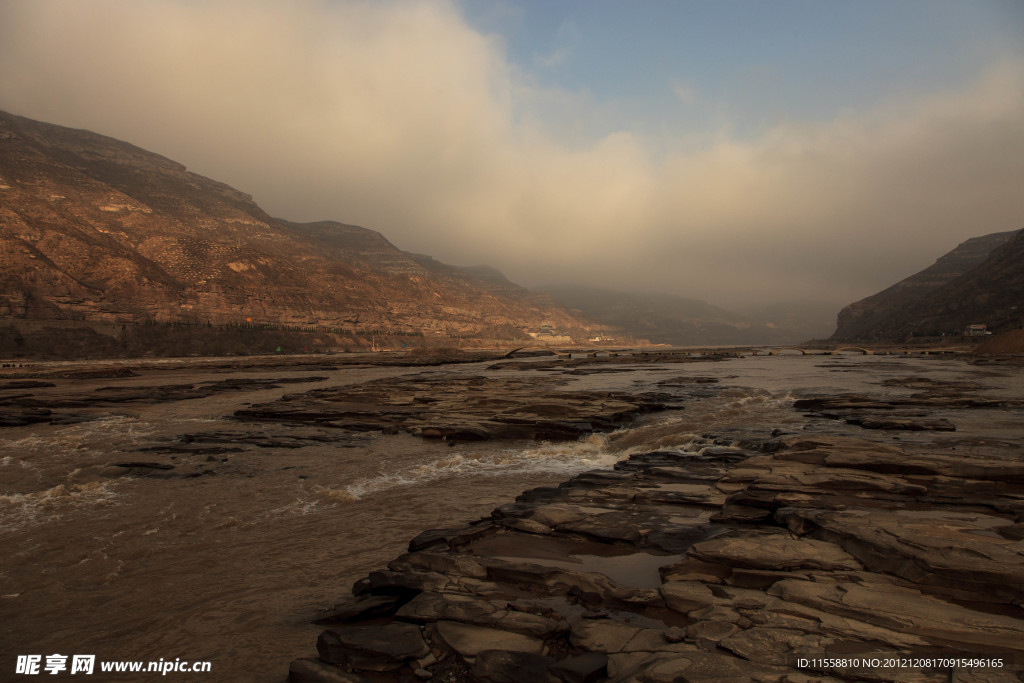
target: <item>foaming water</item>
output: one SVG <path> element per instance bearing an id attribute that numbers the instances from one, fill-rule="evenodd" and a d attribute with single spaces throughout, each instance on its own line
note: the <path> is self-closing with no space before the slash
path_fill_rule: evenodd
<path id="1" fill-rule="evenodd" d="M 0 494 L 0 540 L 10 534 L 55 521 L 84 508 L 92 508 L 116 504 L 116 494 L 113 482 L 90 482 L 78 485 L 60 484 L 41 491 L 26 493 Z"/>
<path id="2" fill-rule="evenodd" d="M 0 448 L 13 453 L 17 452 L 20 457 L 42 454 L 48 456 L 64 456 L 77 455 L 79 451 L 87 450 L 108 452 L 113 449 L 128 448 L 153 435 L 156 430 L 155 425 L 131 416 L 116 415 L 102 417 L 84 422 L 50 429 L 45 434 L 30 434 L 21 438 L 0 441 Z"/>
<path id="3" fill-rule="evenodd" d="M 609 435 L 593 434 L 575 442 L 545 443 L 530 447 L 474 448 L 468 453 L 449 449 L 451 453 L 408 468 L 395 469 L 355 481 L 344 489 L 352 500 L 359 500 L 371 494 L 398 487 L 425 485 L 440 479 L 460 477 L 503 477 L 519 474 L 548 474 L 568 476 L 590 469 L 610 466 L 622 458 L 622 453 L 609 450 Z M 460 446 L 461 451 L 471 450 Z"/>
<path id="4" fill-rule="evenodd" d="M 683 410 L 644 421 L 632 428 L 612 434 L 610 438 L 613 451 L 626 455 L 656 449 L 696 452 L 707 446 L 709 440 L 717 440 L 719 445 L 730 445 L 747 436 L 766 436 L 778 428 L 799 429 L 807 420 L 791 410 L 795 397 L 789 392 L 773 392 L 762 389 L 727 387 L 717 395 L 687 404 Z"/>
<path id="5" fill-rule="evenodd" d="M 790 410 L 794 397 L 788 392 L 778 393 L 757 389 L 749 390 L 736 387 L 723 390 L 719 396 L 705 399 L 684 410 L 650 417 L 631 427 L 604 434 L 592 434 L 573 442 L 543 442 L 536 445 L 505 447 L 460 445 L 441 456 L 410 466 L 398 463 L 372 476 L 362 478 L 328 494 L 347 502 L 361 500 L 376 493 L 397 488 L 427 485 L 439 480 L 476 477 L 506 477 L 514 475 L 557 475 L 567 478 L 588 470 L 610 467 L 634 454 L 660 449 L 699 453 L 706 447 L 710 433 L 727 427 L 731 429 L 742 416 L 745 432 L 767 434 L 781 425 L 798 426 L 805 420 Z"/>

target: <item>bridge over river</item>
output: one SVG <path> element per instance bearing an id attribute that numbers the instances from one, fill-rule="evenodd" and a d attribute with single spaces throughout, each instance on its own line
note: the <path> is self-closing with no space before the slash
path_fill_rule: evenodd
<path id="1" fill-rule="evenodd" d="M 523 347 L 509 352 L 506 357 L 534 355 L 545 350 L 563 359 L 576 358 L 614 358 L 618 357 L 658 359 L 656 358 L 687 356 L 693 357 L 750 355 L 755 356 L 800 355 L 836 355 L 849 354 L 872 355 L 943 355 L 964 353 L 966 349 L 959 347 L 882 347 L 842 346 L 831 348 L 793 345 L 788 346 L 715 347 L 613 348 L 577 348 Z"/>
<path id="2" fill-rule="evenodd" d="M 871 348 L 856 346 L 844 346 L 833 348 L 826 348 L 791 346 L 783 346 L 779 347 L 754 347 L 748 352 L 752 355 L 779 355 L 787 353 L 806 355 L 837 355 L 847 353 L 866 355 L 935 355 L 958 354 L 966 352 L 964 348 L 948 347 L 943 348 L 937 347 L 930 348 L 914 347 L 881 347 Z"/>
<path id="3" fill-rule="evenodd" d="M 778 355 L 788 352 L 798 353 L 802 355 L 837 355 L 843 353 L 859 353 L 863 355 L 873 355 L 879 351 L 862 347 L 848 346 L 831 349 L 811 348 L 806 348 L 794 346 L 785 346 L 783 347 L 761 348 L 755 348 L 751 350 L 751 355 Z"/>

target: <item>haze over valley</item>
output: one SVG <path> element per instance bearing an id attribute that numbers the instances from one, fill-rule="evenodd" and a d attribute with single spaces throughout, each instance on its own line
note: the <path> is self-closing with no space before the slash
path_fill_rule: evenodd
<path id="1" fill-rule="evenodd" d="M 676 342 L 771 343 L 830 336 L 839 309 L 915 274 L 968 238 L 1020 229 L 1024 203 L 1017 180 L 1024 175 L 1024 55 L 1021 6 L 1002 2 L 867 7 L 741 4 L 732 13 L 696 6 L 659 5 L 635 12 L 608 2 L 585 8 L 543 3 L 421 2 L 404 3 L 310 2 L 76 2 L 7 0 L 0 9 L 0 108 L 16 115 L 98 133 L 132 143 L 250 195 L 261 210 L 294 223 L 332 221 L 371 228 L 400 250 L 459 267 L 488 265 L 519 286 L 540 292 L 595 287 L 653 301 L 650 295 L 705 302 L 729 315 L 639 326 Z M 632 36 L 642 37 L 646 50 L 631 50 Z M 718 31 L 729 40 L 708 41 Z"/>

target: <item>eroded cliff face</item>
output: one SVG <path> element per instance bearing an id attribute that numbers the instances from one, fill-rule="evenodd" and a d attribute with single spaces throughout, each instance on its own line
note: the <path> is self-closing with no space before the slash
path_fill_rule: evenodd
<path id="1" fill-rule="evenodd" d="M 838 315 L 837 328 L 832 339 L 842 341 L 866 341 L 904 338 L 908 336 L 959 333 L 968 324 L 982 323 L 998 328 L 1012 324 L 1012 307 L 1024 303 L 1022 296 L 1024 281 L 1024 239 L 1018 230 L 971 238 L 940 258 L 930 267 L 876 294 L 845 307 Z"/>
<path id="2" fill-rule="evenodd" d="M 1020 328 L 1024 323 L 1024 229 L 1012 234 L 1011 238 L 993 250 L 982 263 L 940 288 L 916 301 L 909 307 L 903 330 L 922 334 L 935 330 L 958 332 L 968 325 L 979 323 L 986 324 L 991 332 L 999 332 Z"/>
<path id="3" fill-rule="evenodd" d="M 268 216 L 247 194 L 190 172 L 183 165 L 117 140 L 86 131 L 68 129 L 0 112 L 0 318 L 67 319 L 119 322 L 160 321 L 199 321 L 220 324 L 252 320 L 283 325 L 338 326 L 356 330 L 380 329 L 441 334 L 523 335 L 521 328 L 537 328 L 545 321 L 573 334 L 587 334 L 591 323 L 525 291 L 494 271 L 447 266 L 427 257 L 403 252 L 378 233 L 360 227 L 331 222 L 296 224 Z"/>

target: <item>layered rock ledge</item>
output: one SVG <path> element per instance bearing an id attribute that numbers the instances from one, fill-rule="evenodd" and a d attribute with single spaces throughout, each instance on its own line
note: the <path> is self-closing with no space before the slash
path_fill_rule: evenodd
<path id="1" fill-rule="evenodd" d="M 443 372 L 428 372 L 410 376 L 374 380 L 355 385 L 332 387 L 284 396 L 275 402 L 235 411 L 234 418 L 244 422 L 266 422 L 286 424 L 311 424 L 348 431 L 382 431 L 393 434 L 402 431 L 426 438 L 442 439 L 451 443 L 497 439 L 571 440 L 594 432 L 609 431 L 628 424 L 639 415 L 681 407 L 681 397 L 668 392 L 633 393 L 620 391 L 562 389 L 570 382 L 568 378 L 468 375 L 456 376 Z"/>
<path id="2" fill-rule="evenodd" d="M 318 656 L 293 661 L 289 681 L 435 681 L 809 681 L 813 680 L 1024 681 L 1024 463 L 1019 444 L 958 440 L 955 445 L 890 444 L 847 436 L 798 434 L 691 453 L 664 451 L 635 455 L 608 470 L 586 472 L 557 487 L 531 490 L 479 521 L 463 527 L 425 532 L 411 541 L 408 552 L 355 584 L 351 596 L 318 622 L 326 626 L 317 643 Z"/>

